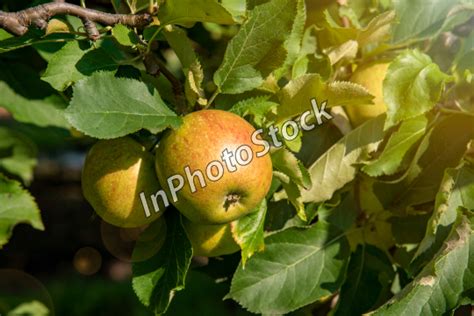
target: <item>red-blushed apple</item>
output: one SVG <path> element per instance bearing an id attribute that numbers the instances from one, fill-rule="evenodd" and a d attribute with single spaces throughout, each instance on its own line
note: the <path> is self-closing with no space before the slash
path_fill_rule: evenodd
<path id="1" fill-rule="evenodd" d="M 204 224 L 221 224 L 228 223 L 253 211 L 265 196 L 270 187 L 272 179 L 272 163 L 266 147 L 258 143 L 259 137 L 255 138 L 255 128 L 242 118 L 232 113 L 219 110 L 203 110 L 188 114 L 183 119 L 183 123 L 178 129 L 169 131 L 162 139 L 156 151 L 156 170 L 160 183 L 177 209 L 191 221 Z"/>
<path id="2" fill-rule="evenodd" d="M 158 213 L 152 207 L 147 218 L 140 196 L 142 192 L 147 199 L 161 189 L 154 168 L 154 157 L 144 146 L 129 137 L 110 140 L 102 140 L 93 145 L 87 156 L 82 173 L 82 188 L 85 198 L 92 206 L 98 215 L 106 222 L 119 227 L 137 227 L 149 224 L 158 218 L 165 211 L 163 206 Z"/>

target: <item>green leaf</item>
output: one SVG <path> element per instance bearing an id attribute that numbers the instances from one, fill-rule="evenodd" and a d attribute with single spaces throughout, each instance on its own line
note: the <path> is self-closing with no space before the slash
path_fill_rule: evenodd
<path id="1" fill-rule="evenodd" d="M 474 32 L 471 32 L 469 36 L 462 41 L 462 45 L 458 52 L 456 56 L 455 64 L 456 70 L 462 74 L 467 70 L 474 74 Z"/>
<path id="2" fill-rule="evenodd" d="M 273 112 L 279 104 L 271 101 L 268 101 L 269 97 L 267 96 L 261 96 L 259 97 L 249 98 L 240 101 L 233 105 L 229 111 L 238 115 L 242 117 L 250 116 L 253 118 L 253 122 L 258 126 L 263 126 L 265 120 L 265 116 L 270 112 Z"/>
<path id="3" fill-rule="evenodd" d="M 289 150 L 283 148 L 273 152 L 271 155 L 272 163 L 274 168 L 287 175 L 292 181 L 306 189 L 310 189 L 312 184 L 310 176 L 307 169 L 304 166 Z"/>
<path id="4" fill-rule="evenodd" d="M 246 0 L 221 0 L 221 5 L 228 11 L 233 15 L 234 19 L 240 23 L 246 18 Z"/>
<path id="5" fill-rule="evenodd" d="M 70 128 L 64 116 L 65 101 L 57 95 L 56 91 L 47 83 L 41 80 L 36 70 L 25 64 L 13 61 L 5 62 L 0 61 L 0 67 L 2 70 L 0 73 L 0 96 L 1 94 L 0 106 L 8 110 L 16 120 L 25 123 L 31 123 L 42 127 L 51 126 Z"/>
<path id="6" fill-rule="evenodd" d="M 430 38 L 436 35 L 441 31 L 445 21 L 449 16 L 450 11 L 458 4 L 462 3 L 462 0 L 447 1 L 443 0 L 432 0 L 428 1 L 424 0 L 396 0 L 394 4 L 398 22 L 394 27 L 393 32 L 392 43 L 399 44 L 410 41 L 415 41 Z"/>
<path id="7" fill-rule="evenodd" d="M 6 39 L 12 38 L 13 36 L 13 35 L 6 31 L 7 30 L 1 29 L 0 30 L 0 41 L 2 41 Z"/>
<path id="8" fill-rule="evenodd" d="M 428 220 L 431 214 L 427 213 L 421 214 L 415 214 L 414 215 L 402 216 L 393 216 L 388 220 L 391 224 L 391 230 L 395 241 L 397 245 L 408 245 L 419 244 L 422 239 L 423 239 L 425 230 L 426 230 Z"/>
<path id="9" fill-rule="evenodd" d="M 326 54 L 322 55 L 317 54 L 317 40 L 316 36 L 317 30 L 316 26 L 312 26 L 307 28 L 305 32 L 301 41 L 302 42 L 298 56 L 293 65 L 292 74 L 292 79 L 295 79 L 307 73 L 316 73 L 320 74 L 323 79 L 327 80 L 332 73 L 332 69 L 330 61 Z"/>
<path id="10" fill-rule="evenodd" d="M 41 219 L 40 212 L 32 196 L 26 191 L 25 191 L 17 181 L 10 180 L 0 174 L 0 249 L 7 243 L 15 226 L 20 223 L 28 223 L 34 228 L 40 230 L 45 230 Z"/>
<path id="11" fill-rule="evenodd" d="M 328 49 L 327 52 L 328 57 L 330 61 L 331 65 L 335 65 L 337 63 L 342 60 L 351 60 L 355 58 L 359 49 L 359 45 L 357 41 L 353 40 L 348 40 L 340 45 Z"/>
<path id="12" fill-rule="evenodd" d="M 231 14 L 216 0 L 166 0 L 163 5 L 160 6 L 158 14 L 158 18 L 160 21 L 161 25 L 172 24 L 188 25 L 197 22 L 212 22 L 220 24 L 234 24 L 235 22 Z"/>
<path id="13" fill-rule="evenodd" d="M 1 106 L 9 111 L 15 119 L 21 122 L 34 124 L 42 127 L 49 126 L 53 126 L 65 128 L 69 128 L 69 125 L 64 115 L 65 102 L 58 96 L 52 95 L 43 99 L 34 99 L 26 98 L 18 94 L 5 83 L 0 81 Z"/>
<path id="14" fill-rule="evenodd" d="M 325 124 L 316 127 L 315 129 L 303 133 L 302 141 L 302 145 L 300 151 L 296 155 L 299 160 L 306 166 L 310 166 L 333 145 L 342 138 L 342 134 L 338 128 L 333 124 Z"/>
<path id="15" fill-rule="evenodd" d="M 148 0 L 110 0 L 116 12 L 119 13 L 127 14 L 131 11 L 138 12 L 147 9 L 149 5 L 150 1 Z M 155 4 L 158 1 L 154 0 Z"/>
<path id="16" fill-rule="evenodd" d="M 67 118 L 71 125 L 80 131 L 93 137 L 107 139 L 120 137 L 137 131 L 144 128 L 157 132 L 169 127 L 177 128 L 182 120 L 164 104 L 156 90 L 150 91 L 146 84 L 136 80 L 121 78 L 116 78 L 111 72 L 98 72 L 89 77 L 78 82 L 74 87 L 74 94 L 66 113 Z"/>
<path id="17" fill-rule="evenodd" d="M 284 314 L 316 301 L 333 293 L 341 286 L 346 268 L 349 254 L 349 246 L 345 237 L 338 229 L 326 223 L 321 222 L 309 228 L 293 227 L 271 235 L 265 239 L 265 251 L 257 254 L 248 262 L 244 270 L 240 264 L 232 280 L 231 290 L 227 297 L 235 300 L 248 310 L 254 313 L 269 314 Z M 307 278 L 311 276 L 311 283 Z"/>
<path id="18" fill-rule="evenodd" d="M 297 116 L 308 110 L 311 110 L 311 99 L 316 99 L 320 102 L 327 101 L 327 107 L 342 105 L 351 106 L 361 104 L 370 104 L 373 98 L 364 86 L 348 82 L 337 81 L 329 83 L 324 82 L 319 74 L 307 74 L 289 82 L 281 91 L 278 95 L 281 104 L 278 108 L 278 112 L 277 121 L 281 122 L 285 119 Z"/>
<path id="19" fill-rule="evenodd" d="M 396 15 L 394 11 L 387 11 L 375 17 L 368 23 L 367 27 L 362 30 L 358 35 L 357 40 L 360 46 L 364 46 L 375 43 L 379 43 L 387 39 L 390 35 L 392 29 L 392 25 L 395 19 Z"/>
<path id="20" fill-rule="evenodd" d="M 457 217 L 457 210 L 461 207 L 474 211 L 474 165 L 468 161 L 463 161 L 458 167 L 447 169 L 446 171 L 436 198 L 435 208 L 428 222 L 425 235 L 418 248 L 415 254 L 414 263 L 414 268 L 424 265 L 441 247 L 442 243 L 446 238 L 451 228 Z"/>
<path id="21" fill-rule="evenodd" d="M 292 219 L 295 219 L 296 224 L 300 226 L 307 226 L 306 222 L 300 221 L 299 217 L 295 216 L 295 211 L 293 206 L 286 201 L 280 201 L 276 202 L 272 198 L 268 203 L 268 210 L 265 221 L 265 231 L 277 231 L 286 228 L 287 223 Z M 278 184 L 278 189 L 280 186 L 280 181 L 274 177 L 273 179 L 274 183 Z"/>
<path id="22" fill-rule="evenodd" d="M 338 15 L 342 18 L 347 18 L 353 26 L 359 29 L 362 28 L 361 23 L 359 20 L 360 17 L 358 16 L 356 12 L 350 5 L 346 6 L 340 6 L 338 9 Z M 353 1 L 352 4 L 353 6 Z"/>
<path id="23" fill-rule="evenodd" d="M 275 59 L 277 64 L 283 64 L 284 58 L 281 62 L 275 51 L 282 47 L 287 39 L 287 34 L 291 31 L 296 14 L 298 1 L 288 0 L 272 0 L 268 2 L 257 6 L 249 13 L 249 17 L 235 37 L 229 43 L 222 64 L 214 75 L 214 81 L 220 92 L 224 93 L 233 94 L 241 93 L 258 87 L 264 82 L 264 78 L 268 75 L 275 69 L 275 65 L 271 65 Z"/>
<path id="24" fill-rule="evenodd" d="M 20 133 L 4 127 L 0 127 L 0 169 L 12 175 L 15 175 L 19 177 L 26 183 L 30 183 L 33 177 L 33 170 L 37 163 L 37 150 L 36 146 L 32 141 L 22 134 Z"/>
<path id="25" fill-rule="evenodd" d="M 74 40 L 75 35 L 71 34 L 61 33 L 57 33 L 44 36 L 44 32 L 31 28 L 28 33 L 24 35 L 19 37 L 15 37 L 10 35 L 0 34 L 0 54 L 22 48 L 31 46 L 36 44 L 56 42 L 57 43 L 63 43 Z"/>
<path id="26" fill-rule="evenodd" d="M 164 30 L 163 33 L 164 36 L 171 47 L 177 55 L 183 67 L 183 71 L 186 75 L 186 70 L 190 68 L 192 64 L 196 62 L 198 58 L 197 57 L 194 51 L 191 40 L 187 36 L 185 31 L 177 27 L 174 27 L 170 30 Z"/>
<path id="27" fill-rule="evenodd" d="M 229 315 L 229 304 L 221 299 L 228 291 L 228 282 L 220 282 L 216 279 L 222 278 L 225 269 L 218 269 L 227 263 L 226 259 L 220 260 L 211 260 L 210 264 L 205 267 L 189 271 L 186 281 L 186 290 L 180 293 L 173 300 L 168 310 L 166 315 L 188 315 L 192 314 L 201 315 Z"/>
<path id="28" fill-rule="evenodd" d="M 262 201 L 255 211 L 231 223 L 231 226 L 233 237 L 242 249 L 241 255 L 242 259 L 242 266 L 245 267 L 247 260 L 257 252 L 263 251 L 265 246 L 264 239 L 264 224 L 267 211 L 267 203 L 265 198 Z"/>
<path id="29" fill-rule="evenodd" d="M 353 26 L 342 26 L 337 23 L 331 15 L 328 9 L 324 13 L 324 19 L 318 29 L 318 38 L 321 49 L 335 49 L 336 47 L 340 47 L 346 43 L 347 48 L 366 48 L 366 46 L 373 46 L 380 43 L 389 38 L 392 28 L 392 24 L 395 19 L 395 11 L 390 11 L 384 12 L 374 17 L 368 22 L 366 27 L 362 28 L 358 25 L 354 24 Z M 363 6 L 366 8 L 367 4 Z"/>
<path id="30" fill-rule="evenodd" d="M 357 248 L 356 252 L 351 255 L 350 261 L 348 266 L 346 279 L 341 289 L 338 303 L 334 315 L 361 315 L 375 307 L 386 300 L 390 295 L 390 286 L 395 276 L 395 274 L 390 260 L 384 252 L 373 246 L 367 245 L 362 245 Z"/>
<path id="31" fill-rule="evenodd" d="M 472 214 L 463 215 L 460 213 L 451 231 L 450 235 L 444 244 L 442 248 L 430 262 L 426 265 L 417 277 L 400 292 L 396 296 L 374 312 L 373 315 L 440 315 L 449 314 L 458 306 L 462 303 L 464 297 L 474 284 L 474 258 L 471 254 L 474 247 L 473 220 Z"/>
<path id="32" fill-rule="evenodd" d="M 300 0 L 296 0 L 296 11 L 292 28 L 288 35 L 288 37 L 285 41 L 283 45 L 286 55 L 285 59 L 282 66 L 274 70 L 273 73 L 276 80 L 278 80 L 285 75 L 292 66 L 296 61 L 298 57 L 302 45 L 302 41 L 306 19 L 306 10 L 305 1 Z"/>
<path id="33" fill-rule="evenodd" d="M 100 47 L 95 49 L 90 47 L 89 43 L 74 41 L 66 44 L 57 52 L 54 55 L 49 62 L 46 70 L 42 77 L 44 81 L 48 82 L 51 86 L 57 90 L 62 91 L 72 84 L 90 75 L 94 72 L 101 70 L 114 70 L 118 68 L 118 64 L 108 55 L 104 49 Z"/>
<path id="34" fill-rule="evenodd" d="M 304 216 L 299 215 L 289 218 L 284 225 L 283 229 L 284 229 L 297 226 L 300 227 L 306 227 L 311 223 L 312 223 L 315 218 L 318 214 L 321 209 L 325 208 L 326 204 L 322 203 L 317 206 L 317 204 L 312 203 L 304 206 Z"/>
<path id="35" fill-rule="evenodd" d="M 178 57 L 181 63 L 183 72 L 186 78 L 185 87 L 185 93 L 189 104 L 194 105 L 197 101 L 203 105 L 207 104 L 207 100 L 205 100 L 205 95 L 202 86 L 204 75 L 202 67 L 197 55 L 194 51 L 193 45 L 191 41 L 187 36 L 185 31 L 177 27 L 173 27 L 171 31 L 165 30 L 163 34 L 171 47 Z"/>
<path id="36" fill-rule="evenodd" d="M 304 202 L 301 195 L 302 188 L 299 187 L 289 176 L 282 172 L 278 171 L 273 171 L 274 178 L 279 180 L 284 190 L 274 194 L 274 200 L 279 201 L 282 199 L 288 199 L 293 206 L 296 210 L 297 214 L 302 221 L 307 222 L 308 219 L 306 215 Z"/>
<path id="37" fill-rule="evenodd" d="M 118 24 L 113 27 L 112 32 L 113 37 L 117 40 L 118 43 L 124 46 L 133 46 L 139 43 L 139 39 L 137 35 L 134 31 L 130 29 L 126 26 L 122 24 Z"/>
<path id="38" fill-rule="evenodd" d="M 188 37 L 187 32 L 183 29 L 176 26 L 172 28 L 164 30 L 163 34 L 166 39 L 171 47 L 177 55 L 182 65 L 185 70 L 182 72 L 186 73 L 186 71 L 194 65 L 199 63 L 199 57 L 195 50 L 195 43 Z"/>
<path id="39" fill-rule="evenodd" d="M 133 274 L 134 276 L 132 281 L 134 290 L 140 301 L 157 315 L 164 314 L 176 292 L 184 289 L 185 281 L 192 257 L 192 246 L 185 233 L 179 213 L 175 210 L 169 210 L 166 214 L 167 231 L 166 238 L 162 247 L 153 257 L 145 261 L 133 264 Z"/>
<path id="40" fill-rule="evenodd" d="M 407 171 L 399 180 L 391 182 L 383 182 L 375 183 L 374 187 L 374 191 L 382 203 L 385 209 L 396 211 L 403 211 L 410 206 L 419 205 L 433 201 L 437 193 L 446 168 L 456 167 L 460 162 L 466 151 L 468 143 L 474 138 L 474 117 L 460 114 L 458 115 L 451 115 L 441 118 L 428 133 L 424 136 Z"/>
<path id="41" fill-rule="evenodd" d="M 384 137 L 383 126 L 386 117 L 383 115 L 368 121 L 356 129 L 347 134 L 309 167 L 309 171 L 313 185 L 311 189 L 302 191 L 303 202 L 321 202 L 330 199 L 335 191 L 341 188 L 355 178 L 358 168 L 353 165 L 368 158 L 369 153 L 375 150 Z"/>
<path id="42" fill-rule="evenodd" d="M 60 50 L 66 43 L 67 42 L 56 42 L 52 41 L 54 42 L 45 42 L 32 45 L 32 46 L 38 53 L 46 62 L 49 62 L 56 52 Z"/>
<path id="43" fill-rule="evenodd" d="M 338 24 L 330 14 L 329 10 L 324 10 L 319 19 L 318 24 L 318 43 L 320 50 L 327 49 L 331 47 L 338 46 L 348 41 L 352 40 L 356 40 L 358 35 L 360 31 L 355 27 L 351 26 L 347 27 L 344 27 Z"/>
<path id="44" fill-rule="evenodd" d="M 401 54 L 390 64 L 383 85 L 384 100 L 387 106 L 387 121 L 386 126 L 389 127 L 394 125 L 405 119 L 412 118 L 425 113 L 432 109 L 436 104 L 439 99 L 444 88 L 444 84 L 450 77 L 443 73 L 436 64 L 432 62 L 429 56 L 422 53 L 417 50 L 412 50 Z"/>
<path id="45" fill-rule="evenodd" d="M 347 193 L 339 195 L 329 201 L 319 204 L 316 215 L 318 216 L 318 220 L 328 223 L 334 226 L 343 231 L 348 231 L 354 224 L 357 218 L 358 214 L 357 203 L 354 196 L 351 192 L 347 192 Z M 349 238 L 350 232 L 347 237 Z M 316 205 L 314 204 L 308 204 L 311 205 Z"/>
<path id="46" fill-rule="evenodd" d="M 391 175 L 395 173 L 401 165 L 404 158 L 407 153 L 413 145 L 421 139 L 425 133 L 428 122 L 427 118 L 424 116 L 419 116 L 402 122 L 398 130 L 391 135 L 389 140 L 382 153 L 379 157 L 362 168 L 364 172 L 373 177 L 377 177 L 383 175 Z"/>

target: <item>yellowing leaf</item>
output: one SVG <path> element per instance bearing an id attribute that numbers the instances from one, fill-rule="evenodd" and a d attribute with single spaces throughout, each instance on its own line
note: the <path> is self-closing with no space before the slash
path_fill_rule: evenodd
<path id="1" fill-rule="evenodd" d="M 317 74 L 307 74 L 289 82 L 281 91 L 278 95 L 281 104 L 278 109 L 277 121 L 280 122 L 287 118 L 294 117 L 306 111 L 311 109 L 311 99 L 315 99 L 319 105 L 323 102 L 327 100 L 327 107 L 342 105 L 370 104 L 373 98 L 367 90 L 362 86 L 349 82 L 339 81 L 328 83 L 323 81 L 321 77 Z"/>

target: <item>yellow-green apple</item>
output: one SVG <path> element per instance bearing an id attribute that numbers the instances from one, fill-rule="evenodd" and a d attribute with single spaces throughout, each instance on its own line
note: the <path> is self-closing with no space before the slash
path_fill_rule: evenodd
<path id="1" fill-rule="evenodd" d="M 232 113 L 219 110 L 203 110 L 188 114 L 183 119 L 183 123 L 178 129 L 169 131 L 162 139 L 156 151 L 156 171 L 161 184 L 168 193 L 169 198 L 179 211 L 192 221 L 204 224 L 221 224 L 228 223 L 253 211 L 265 196 L 271 184 L 272 176 L 272 163 L 268 154 L 269 146 L 262 145 L 262 141 L 254 127 L 242 118 Z"/>
<path id="2" fill-rule="evenodd" d="M 226 224 L 210 225 L 194 223 L 184 219 L 183 221 L 183 225 L 192 245 L 194 255 L 198 256 L 213 257 L 230 254 L 237 252 L 240 248 L 233 238 L 232 235 L 230 223 Z"/>
<path id="3" fill-rule="evenodd" d="M 385 62 L 375 63 L 362 66 L 355 71 L 350 80 L 365 87 L 375 98 L 373 99 L 374 104 L 362 105 L 358 105 L 347 107 L 345 108 L 352 124 L 355 127 L 360 125 L 366 121 L 379 115 L 386 112 L 387 108 L 383 99 L 383 83 L 389 64 Z"/>
<path id="4" fill-rule="evenodd" d="M 148 210 L 147 215 L 140 196 L 140 192 L 146 198 L 161 189 L 154 168 L 154 157 L 144 146 L 129 137 L 110 140 L 102 140 L 93 145 L 86 158 L 82 174 L 82 188 L 84 196 L 103 220 L 113 225 L 121 227 L 137 227 L 149 224 L 164 212 L 163 206 L 158 212 Z"/>

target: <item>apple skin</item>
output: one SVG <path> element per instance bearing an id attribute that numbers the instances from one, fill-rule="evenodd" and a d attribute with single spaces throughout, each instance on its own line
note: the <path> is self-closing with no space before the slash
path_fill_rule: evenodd
<path id="1" fill-rule="evenodd" d="M 131 262 L 142 262 L 149 259 L 159 252 L 164 244 L 166 239 L 167 233 L 167 227 L 165 217 L 161 216 L 140 233 L 135 243 L 131 259 Z"/>
<path id="2" fill-rule="evenodd" d="M 193 254 L 196 256 L 213 257 L 225 255 L 234 253 L 240 250 L 239 246 L 232 237 L 231 224 L 210 225 L 194 223 L 184 219 L 183 224 L 184 228 L 193 248 Z"/>
<path id="3" fill-rule="evenodd" d="M 346 107 L 346 111 L 353 126 L 356 127 L 360 125 L 366 121 L 386 112 L 387 108 L 383 99 L 383 83 L 389 64 L 390 63 L 382 63 L 368 64 L 357 69 L 351 77 L 350 81 L 361 85 L 368 89 L 369 92 L 375 97 L 373 101 L 375 104 L 363 105 L 359 105 Z"/>
<path id="4" fill-rule="evenodd" d="M 255 128 L 242 118 L 232 113 L 219 110 L 203 110 L 188 114 L 183 119 L 183 124 L 176 130 L 172 130 L 165 135 L 158 146 L 156 154 L 156 171 L 161 184 L 167 191 L 171 201 L 181 213 L 185 215 L 191 221 L 203 224 L 221 224 L 228 223 L 253 211 L 259 204 L 269 190 L 272 179 L 272 164 L 269 153 L 257 159 L 256 153 L 264 150 L 263 146 L 253 144 L 250 139 Z M 233 154 L 240 145 L 247 145 L 253 150 L 253 160 L 246 166 L 236 165 L 237 170 L 230 173 L 225 164 L 221 159 L 222 152 L 226 149 Z M 183 176 L 185 180 L 184 186 L 177 194 L 177 202 L 172 201 L 167 182 L 167 178 L 177 174 Z M 206 166 L 214 160 L 220 161 L 223 165 L 224 172 L 223 177 L 213 183 L 206 177 Z M 187 165 L 193 173 L 199 169 L 203 174 L 207 186 L 202 189 L 198 179 L 194 180 L 197 191 L 193 193 L 187 180 L 184 169 Z"/>
<path id="5" fill-rule="evenodd" d="M 128 137 L 109 140 L 102 140 L 93 145 L 87 156 L 82 173 L 82 188 L 84 196 L 103 220 L 115 226 L 128 228 L 133 227 L 138 227 L 149 224 L 162 215 L 163 211 L 155 212 L 150 204 L 151 216 L 147 218 L 139 196 L 143 191 L 149 202 L 149 197 L 160 189 L 159 183 L 154 168 L 154 157 L 139 143 Z M 164 210 L 164 207 L 160 206 L 160 210 Z"/>

